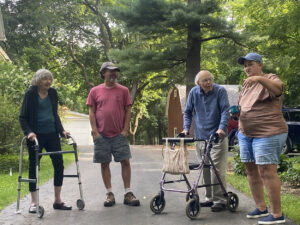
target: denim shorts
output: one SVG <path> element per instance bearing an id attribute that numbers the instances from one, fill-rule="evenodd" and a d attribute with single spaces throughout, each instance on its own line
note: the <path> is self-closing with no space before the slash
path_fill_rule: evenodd
<path id="1" fill-rule="evenodd" d="M 259 165 L 276 164 L 280 163 L 280 155 L 287 138 L 287 133 L 284 133 L 277 135 L 269 137 L 259 138 L 252 137 L 248 137 L 239 132 L 238 136 L 240 151 L 240 157 L 242 162 L 254 162 Z"/>
<path id="2" fill-rule="evenodd" d="M 112 154 L 114 157 L 114 161 L 118 162 L 131 158 L 131 154 L 127 138 L 120 134 L 118 136 L 110 138 L 109 137 L 105 137 L 100 135 L 95 141 L 94 139 L 94 153 L 93 162 L 96 163 L 107 163 L 112 161 Z"/>

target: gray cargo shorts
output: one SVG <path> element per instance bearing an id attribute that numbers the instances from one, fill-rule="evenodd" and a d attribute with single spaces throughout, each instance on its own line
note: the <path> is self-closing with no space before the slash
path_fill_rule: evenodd
<path id="1" fill-rule="evenodd" d="M 112 161 L 112 154 L 114 157 L 114 161 L 117 162 L 131 158 L 131 154 L 127 138 L 121 134 L 118 135 L 118 136 L 110 138 L 109 137 L 105 137 L 100 135 L 95 141 L 94 139 L 94 153 L 93 162 L 96 163 L 107 163 Z"/>

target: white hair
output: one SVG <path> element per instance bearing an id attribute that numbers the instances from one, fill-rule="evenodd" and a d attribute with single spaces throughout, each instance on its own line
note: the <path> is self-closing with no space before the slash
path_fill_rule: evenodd
<path id="1" fill-rule="evenodd" d="M 199 78 L 199 76 L 197 75 L 199 75 L 201 71 L 196 74 L 194 82 L 195 82 L 195 85 L 200 85 L 198 84 Z M 211 72 L 207 71 L 208 72 L 209 72 L 212 78 L 213 80 L 214 78 Z M 203 71 L 203 70 L 202 69 L 202 71 Z"/>
<path id="2" fill-rule="evenodd" d="M 46 77 L 51 79 L 53 82 L 53 76 L 51 72 L 49 70 L 45 69 L 40 69 L 36 71 L 31 81 L 31 85 L 38 85 L 40 81 Z"/>

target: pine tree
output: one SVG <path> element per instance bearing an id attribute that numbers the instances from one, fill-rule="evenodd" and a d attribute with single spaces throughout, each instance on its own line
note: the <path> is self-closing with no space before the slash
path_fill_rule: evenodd
<path id="1" fill-rule="evenodd" d="M 194 77 L 200 69 L 201 55 L 200 55 L 202 43 L 208 41 L 215 39 L 226 38 L 237 40 L 238 36 L 233 30 L 233 25 L 229 24 L 219 13 L 221 10 L 218 1 L 212 0 L 207 1 L 201 0 L 174 1 L 160 0 L 134 0 L 131 6 L 121 9 L 115 9 L 113 14 L 125 23 L 128 32 L 135 33 L 138 38 L 139 47 L 136 43 L 129 46 L 124 52 L 114 55 L 120 57 L 127 66 L 133 68 L 130 64 L 139 65 L 139 71 L 160 71 L 169 69 L 185 63 L 185 83 L 187 86 L 187 94 L 194 84 Z M 145 44 L 141 48 L 141 43 Z"/>

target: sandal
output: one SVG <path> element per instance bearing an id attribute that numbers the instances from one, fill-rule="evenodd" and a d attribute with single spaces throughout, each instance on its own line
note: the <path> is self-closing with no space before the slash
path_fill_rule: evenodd
<path id="1" fill-rule="evenodd" d="M 63 202 L 61 203 L 53 203 L 53 208 L 59 210 L 71 210 L 72 208 L 72 206 L 65 205 L 67 204 Z"/>
<path id="2" fill-rule="evenodd" d="M 36 205 L 30 205 L 29 212 L 30 213 L 36 213 Z"/>

